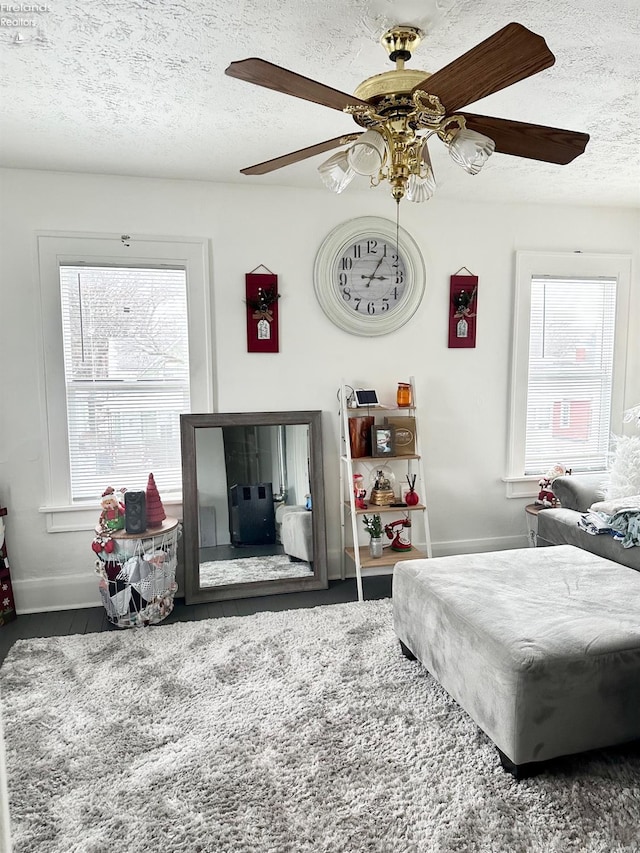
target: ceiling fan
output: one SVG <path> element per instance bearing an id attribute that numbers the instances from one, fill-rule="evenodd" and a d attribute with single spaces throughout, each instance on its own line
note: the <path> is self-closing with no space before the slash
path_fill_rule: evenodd
<path id="1" fill-rule="evenodd" d="M 584 152 L 589 134 L 458 111 L 465 106 L 550 67 L 556 61 L 543 38 L 517 23 L 510 23 L 436 73 L 404 68 L 423 35 L 418 27 L 399 25 L 390 29 L 380 38 L 396 68 L 364 80 L 352 96 L 256 57 L 231 63 L 224 72 L 229 76 L 348 113 L 363 130 L 353 134 L 340 136 L 240 170 L 245 175 L 261 175 L 333 149 L 349 145 L 318 167 L 324 183 L 335 192 L 341 192 L 357 174 L 369 175 L 373 186 L 387 179 L 395 200 L 423 201 L 431 197 L 436 186 L 426 141 L 435 134 L 446 145 L 452 158 L 470 174 L 476 174 L 493 151 L 558 164 L 566 164 Z"/>

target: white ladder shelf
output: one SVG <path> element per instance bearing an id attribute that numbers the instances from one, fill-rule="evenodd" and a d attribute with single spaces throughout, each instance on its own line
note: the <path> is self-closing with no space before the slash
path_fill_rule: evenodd
<path id="1" fill-rule="evenodd" d="M 401 561 L 432 557 L 431 541 L 423 464 L 419 434 L 415 381 L 411 376 L 412 405 L 408 407 L 391 407 L 349 408 L 347 391 L 350 387 L 342 380 L 339 393 L 340 411 L 340 472 L 341 532 L 341 575 L 345 579 L 349 567 L 354 566 L 359 600 L 364 601 L 362 576 L 391 573 L 395 564 Z M 415 426 L 415 453 L 391 456 L 353 456 L 350 437 L 349 418 L 373 416 L 380 425 L 384 416 L 402 416 L 411 417 Z M 371 472 L 384 467 L 393 471 L 397 483 L 399 476 L 415 478 L 415 489 L 421 501 L 413 506 L 382 506 L 369 504 L 366 509 L 357 508 L 354 490 L 354 473 Z M 409 518 L 411 522 L 411 551 L 393 551 L 390 546 L 384 548 L 382 557 L 370 557 L 368 544 L 363 542 L 366 531 L 362 523 L 363 515 L 380 515 L 383 526 L 399 518 Z M 396 485 L 396 500 L 400 501 L 400 486 Z"/>

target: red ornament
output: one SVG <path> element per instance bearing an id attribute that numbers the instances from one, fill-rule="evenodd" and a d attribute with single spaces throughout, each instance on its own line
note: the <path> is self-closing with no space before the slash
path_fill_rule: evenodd
<path id="1" fill-rule="evenodd" d="M 167 517 L 156 486 L 153 474 L 150 472 L 146 492 L 146 508 L 147 524 L 149 528 L 154 528 L 161 527 L 163 520 Z"/>
<path id="2" fill-rule="evenodd" d="M 113 552 L 115 548 L 115 544 L 114 540 L 104 533 L 100 533 L 92 542 L 91 546 L 95 553 L 99 554 L 104 551 L 108 554 Z"/>
<path id="3" fill-rule="evenodd" d="M 406 494 L 404 499 L 406 504 L 409 506 L 416 506 L 419 502 L 419 497 L 417 493 L 414 488 L 416 479 L 415 473 L 410 480 L 408 474 L 406 477 L 407 482 L 409 485 L 409 490 Z"/>

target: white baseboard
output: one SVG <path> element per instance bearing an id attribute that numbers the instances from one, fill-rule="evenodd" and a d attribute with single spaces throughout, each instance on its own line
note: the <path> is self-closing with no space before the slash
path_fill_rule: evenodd
<path id="1" fill-rule="evenodd" d="M 525 548 L 529 546 L 529 540 L 527 534 L 519 534 L 514 536 L 479 539 L 458 540 L 438 542 L 432 544 L 433 553 L 434 557 L 505 550 L 520 548 Z"/>
<path id="2" fill-rule="evenodd" d="M 102 605 L 98 587 L 98 576 L 94 573 L 83 573 L 81 574 L 12 581 L 17 615 L 24 614 L 94 607 Z"/>

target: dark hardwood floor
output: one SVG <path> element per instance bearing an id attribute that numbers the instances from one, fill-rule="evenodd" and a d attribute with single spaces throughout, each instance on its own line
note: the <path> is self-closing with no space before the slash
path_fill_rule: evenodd
<path id="1" fill-rule="evenodd" d="M 328 589 L 323 590 L 239 599 L 206 604 L 186 605 L 183 598 L 176 599 L 174 610 L 158 627 L 181 621 L 189 621 L 230 616 L 242 616 L 265 611 L 285 610 L 356 601 L 357 595 L 355 578 L 342 581 L 331 581 Z M 14 621 L 0 627 L 0 665 L 16 640 L 32 638 L 113 631 L 131 630 L 116 627 L 107 620 L 106 611 L 101 607 L 19 615 Z M 371 576 L 363 580 L 365 599 L 379 599 L 391 596 L 392 575 Z"/>

